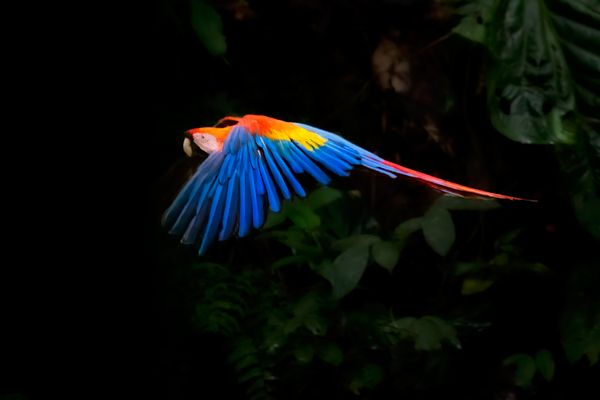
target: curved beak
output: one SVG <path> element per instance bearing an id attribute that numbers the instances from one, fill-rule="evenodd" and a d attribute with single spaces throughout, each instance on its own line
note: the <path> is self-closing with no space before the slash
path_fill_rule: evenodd
<path id="1" fill-rule="evenodd" d="M 189 137 L 185 137 L 183 143 L 183 149 L 187 157 L 193 157 L 195 154 L 194 147 L 195 145 Z"/>

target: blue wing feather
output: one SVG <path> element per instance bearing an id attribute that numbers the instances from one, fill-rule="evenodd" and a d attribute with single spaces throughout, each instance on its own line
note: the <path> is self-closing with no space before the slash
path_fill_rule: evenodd
<path id="1" fill-rule="evenodd" d="M 251 203 L 250 195 L 249 190 L 249 186 L 247 181 L 248 177 L 246 171 L 242 169 L 239 174 L 240 188 L 240 204 L 239 227 L 239 236 L 244 237 L 249 232 L 252 218 Z"/>
<path id="2" fill-rule="evenodd" d="M 193 217 L 187 212 L 193 210 L 194 202 L 199 194 L 206 179 L 213 175 L 218 167 L 217 165 L 220 160 L 222 161 L 222 155 L 215 154 L 208 157 L 200 166 L 192 177 L 180 192 L 169 208 L 165 212 L 162 219 L 163 226 L 170 227 L 173 231 L 173 226 L 178 220 L 182 223 L 190 220 Z M 181 234 L 181 228 L 179 225 L 178 228 L 173 234 Z M 186 211 L 186 215 L 182 217 L 183 211 Z M 183 227 L 188 226 L 186 222 Z"/>
<path id="3" fill-rule="evenodd" d="M 215 185 L 211 184 L 205 186 L 200 196 L 197 201 L 195 215 L 191 221 L 187 226 L 187 228 L 181 240 L 182 244 L 189 244 L 193 243 L 197 240 L 202 224 L 206 218 L 210 202 L 211 193 L 214 189 Z"/>
<path id="4" fill-rule="evenodd" d="M 233 234 L 239 208 L 239 180 L 237 174 L 236 174 L 230 178 L 228 184 L 224 211 L 223 216 L 222 228 L 219 236 L 219 240 L 224 240 L 228 238 Z"/>
<path id="5" fill-rule="evenodd" d="M 322 158 L 327 158 L 330 162 L 335 163 L 337 167 L 345 171 L 349 171 L 353 169 L 353 165 L 347 162 L 343 159 L 331 149 L 328 141 L 326 144 L 317 150 L 317 151 Z"/>
<path id="6" fill-rule="evenodd" d="M 354 144 L 340 136 L 330 132 L 309 125 L 298 123 L 294 124 L 298 126 L 318 134 L 328 140 L 327 144 L 329 144 L 330 149 L 335 151 L 338 156 L 351 164 L 356 164 L 361 165 L 367 168 L 372 169 L 385 174 L 395 179 L 399 171 L 383 163 L 384 160 L 376 155 Z M 408 175 L 407 173 L 399 172 Z"/>
<path id="7" fill-rule="evenodd" d="M 263 206 L 262 197 L 256 189 L 255 176 L 253 172 L 251 165 L 247 173 L 247 177 L 249 185 L 249 193 L 251 197 L 252 213 L 252 220 L 254 228 L 258 228 L 262 225 L 263 219 L 263 212 L 264 214 Z"/>
<path id="8" fill-rule="evenodd" d="M 206 219 L 208 209 L 205 208 L 195 215 L 189 224 L 187 228 L 180 241 L 183 244 L 192 244 L 196 242 L 198 238 L 200 230 L 201 223 Z"/>
<path id="9" fill-rule="evenodd" d="M 268 173 L 266 165 L 265 166 L 264 156 L 259 153 L 258 164 L 259 169 L 262 180 L 265 187 L 270 208 L 274 212 L 280 212 L 280 200 L 274 183 L 271 177 Z"/>
<path id="10" fill-rule="evenodd" d="M 262 148 L 265 160 L 274 179 L 281 191 L 284 198 L 289 199 L 291 198 L 291 194 L 278 168 L 273 159 L 274 158 L 267 144 L 271 140 L 257 136 L 257 141 L 258 145 Z"/>
<path id="11" fill-rule="evenodd" d="M 316 161 L 317 161 L 324 167 L 330 171 L 340 176 L 347 176 L 350 174 L 343 169 L 343 165 L 340 164 L 339 160 L 331 159 L 327 153 L 322 152 L 320 148 L 312 151 L 305 150 L 307 149 L 302 149 L 304 152 Z"/>
<path id="12" fill-rule="evenodd" d="M 230 154 L 237 154 L 240 148 L 241 144 L 241 136 L 243 132 L 242 128 L 235 126 L 231 131 L 223 147 L 223 151 L 224 151 Z"/>
<path id="13" fill-rule="evenodd" d="M 193 217 L 195 208 L 196 210 L 197 200 L 203 188 L 199 183 L 194 183 L 194 188 L 189 195 L 183 208 L 179 212 L 176 216 L 175 221 L 171 225 L 169 233 L 175 235 L 181 235 L 184 231 Z"/>
<path id="14" fill-rule="evenodd" d="M 282 142 L 277 143 L 281 154 L 285 156 L 286 161 L 288 161 L 290 167 L 293 173 L 299 174 L 305 171 L 302 166 L 296 157 L 292 149 L 295 147 L 294 143 L 290 141 Z"/>
<path id="15" fill-rule="evenodd" d="M 257 166 L 256 168 L 253 168 L 254 179 L 257 186 L 257 190 L 258 194 L 263 195 L 265 194 L 265 189 L 258 164 L 258 160 L 256 160 Z M 257 159 L 258 159 L 258 155 L 257 154 Z"/>
<path id="16" fill-rule="evenodd" d="M 237 160 L 236 154 L 227 154 L 224 161 L 223 165 L 220 169 L 218 179 L 221 184 L 225 184 L 231 176 L 235 167 Z"/>
<path id="17" fill-rule="evenodd" d="M 276 162 L 279 166 L 283 174 L 287 179 L 298 196 L 302 197 L 307 196 L 303 188 L 297 180 L 285 162 L 282 158 L 277 148 L 270 139 L 265 140 Z"/>
<path id="18" fill-rule="evenodd" d="M 209 218 L 207 223 L 203 239 L 199 251 L 200 256 L 205 252 L 208 247 L 214 240 L 217 234 L 219 227 L 219 220 L 222 214 L 223 204 L 224 202 L 222 197 L 224 193 L 222 185 L 216 185 L 216 186 L 212 200 Z"/>
<path id="19" fill-rule="evenodd" d="M 302 166 L 303 170 L 310 174 L 314 178 L 323 185 L 329 184 L 330 180 L 329 176 L 324 172 L 304 153 L 299 149 L 294 142 L 290 147 L 290 153 L 294 156 L 298 163 Z"/>
<path id="20" fill-rule="evenodd" d="M 250 162 L 253 169 L 257 169 L 257 161 L 256 159 L 258 155 L 258 148 L 254 139 L 250 138 L 247 142 L 247 150 L 250 158 Z"/>
<path id="21" fill-rule="evenodd" d="M 342 160 L 346 162 L 351 165 L 359 165 L 361 162 L 361 158 L 360 154 L 353 149 L 349 148 L 330 140 L 326 143 L 329 152 L 334 154 Z"/>

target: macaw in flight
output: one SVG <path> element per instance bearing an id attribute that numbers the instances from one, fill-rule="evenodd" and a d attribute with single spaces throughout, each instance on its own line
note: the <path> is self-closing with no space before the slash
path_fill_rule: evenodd
<path id="1" fill-rule="evenodd" d="M 180 236 L 183 244 L 197 243 L 202 238 L 199 250 L 201 256 L 216 239 L 225 240 L 236 234 L 240 237 L 247 235 L 252 227 L 258 229 L 264 224 L 266 204 L 274 212 L 280 211 L 282 197 L 289 200 L 293 193 L 302 198 L 307 194 L 297 179 L 297 174 L 306 173 L 324 186 L 330 182 L 329 174 L 348 176 L 353 167 L 362 166 L 393 178 L 399 175 L 411 177 L 440 191 L 463 197 L 474 197 L 488 199 L 529 200 L 480 190 L 447 181 L 410 169 L 383 159 L 335 134 L 304 124 L 287 122 L 260 115 L 246 115 L 242 117 L 224 117 L 213 127 L 194 128 L 187 131 L 183 149 L 189 157 L 200 149 L 209 154 L 163 215 L 162 223 L 169 229 L 169 233 Z"/>

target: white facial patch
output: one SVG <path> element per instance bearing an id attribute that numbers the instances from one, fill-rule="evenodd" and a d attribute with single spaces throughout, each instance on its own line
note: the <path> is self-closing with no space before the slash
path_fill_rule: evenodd
<path id="1" fill-rule="evenodd" d="M 203 133 L 194 133 L 193 136 L 194 143 L 201 149 L 205 152 L 209 154 L 221 150 L 221 145 L 217 140 L 215 136 L 209 134 Z"/>

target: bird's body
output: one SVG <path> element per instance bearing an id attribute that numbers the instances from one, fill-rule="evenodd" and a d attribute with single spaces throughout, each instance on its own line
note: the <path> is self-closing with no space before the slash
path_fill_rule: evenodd
<path id="1" fill-rule="evenodd" d="M 195 243 L 201 239 L 199 254 L 203 254 L 215 239 L 224 240 L 235 234 L 243 238 L 252 228 L 259 228 L 264 224 L 266 206 L 278 213 L 281 205 L 280 195 L 285 199 L 290 199 L 293 193 L 303 198 L 306 194 L 296 175 L 306 173 L 325 186 L 331 181 L 328 173 L 346 177 L 353 168 L 361 166 L 392 177 L 403 175 L 414 178 L 441 191 L 460 196 L 514 200 L 526 200 L 518 198 L 479 190 L 443 180 L 387 161 L 357 146 L 337 135 L 308 125 L 287 122 L 260 115 L 247 115 L 243 117 L 225 117 L 214 127 L 190 129 L 186 133 L 192 137 L 184 142 L 184 148 L 190 156 L 194 145 L 209 154 L 163 216 L 163 224 L 170 228 L 170 233 L 182 236 L 182 243 Z"/>

